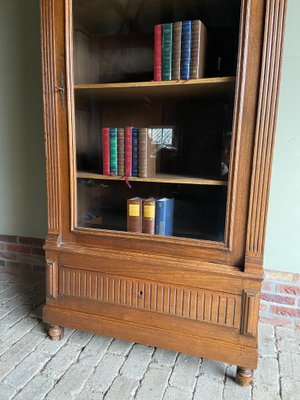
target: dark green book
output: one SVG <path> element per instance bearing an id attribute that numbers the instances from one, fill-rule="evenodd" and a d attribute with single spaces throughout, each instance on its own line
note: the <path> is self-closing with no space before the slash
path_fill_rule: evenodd
<path id="1" fill-rule="evenodd" d="M 162 80 L 171 80 L 172 78 L 172 56 L 173 28 L 173 23 L 166 23 L 168 24 L 163 24 L 162 29 Z"/>
<path id="2" fill-rule="evenodd" d="M 118 175 L 118 155 L 117 136 L 117 128 L 110 128 L 110 170 L 111 174 Z"/>

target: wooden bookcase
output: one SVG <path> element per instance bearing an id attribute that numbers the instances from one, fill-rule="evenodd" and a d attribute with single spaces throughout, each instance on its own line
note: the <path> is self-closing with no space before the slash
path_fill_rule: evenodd
<path id="1" fill-rule="evenodd" d="M 47 262 L 47 296 L 43 320 L 50 325 L 49 334 L 52 339 L 61 339 L 64 327 L 76 328 L 236 364 L 238 384 L 249 384 L 257 364 L 259 298 L 263 274 L 263 251 L 279 86 L 286 4 L 286 0 L 176 0 L 139 0 L 110 2 L 105 0 L 41 0 L 43 81 L 48 201 L 48 233 L 45 247 Z M 185 81 L 153 81 L 153 30 L 155 24 L 200 19 L 207 27 L 208 34 L 205 78 Z M 171 143 L 157 151 L 157 174 L 147 178 L 129 178 L 130 188 L 123 177 L 103 175 L 102 164 L 101 133 L 103 127 L 124 127 L 130 125 L 141 127 L 172 127 Z M 173 197 L 175 201 L 173 237 L 126 232 L 126 200 L 135 197 Z M 227 145 L 229 174 L 221 177 L 220 166 L 225 151 L 224 138 L 231 143 Z"/>

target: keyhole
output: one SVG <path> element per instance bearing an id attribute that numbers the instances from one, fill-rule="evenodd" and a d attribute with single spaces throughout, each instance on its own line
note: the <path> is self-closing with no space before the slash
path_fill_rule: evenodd
<path id="1" fill-rule="evenodd" d="M 143 296 L 143 291 L 141 291 L 139 292 L 140 296 Z"/>

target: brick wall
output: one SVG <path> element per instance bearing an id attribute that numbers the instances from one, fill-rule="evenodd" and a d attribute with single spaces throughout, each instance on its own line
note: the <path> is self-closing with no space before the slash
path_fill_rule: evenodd
<path id="1" fill-rule="evenodd" d="M 9 268 L 12 267 L 28 267 L 31 269 L 44 269 L 45 265 L 45 254 L 43 249 L 44 241 L 45 240 L 32 238 L 15 236 L 0 235 L 0 266 Z"/>
<path id="2" fill-rule="evenodd" d="M 276 325 L 289 326 L 293 327 L 294 326 L 300 329 L 300 274 L 296 274 L 290 273 L 265 270 L 265 278 L 261 294 L 260 315 L 260 321 Z"/>
<path id="3" fill-rule="evenodd" d="M 294 326 L 300 329 L 300 274 L 273 271 L 265 270 L 265 279 L 262 290 L 260 309 L 260 320 L 275 325 Z M 43 251 L 44 240 L 24 237 L 0 235 L 0 267 L 27 267 L 33 269 L 40 269 L 44 270 L 45 262 L 44 249 Z"/>

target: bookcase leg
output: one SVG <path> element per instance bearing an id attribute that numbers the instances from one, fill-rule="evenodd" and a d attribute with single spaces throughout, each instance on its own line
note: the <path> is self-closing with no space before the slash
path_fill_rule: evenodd
<path id="1" fill-rule="evenodd" d="M 51 340 L 58 341 L 62 339 L 63 339 L 64 335 L 64 328 L 59 326 L 54 325 L 50 325 L 48 330 L 48 334 Z"/>
<path id="2" fill-rule="evenodd" d="M 237 367 L 236 380 L 237 383 L 242 386 L 249 386 L 253 381 L 253 370 L 245 369 L 241 367 Z"/>

